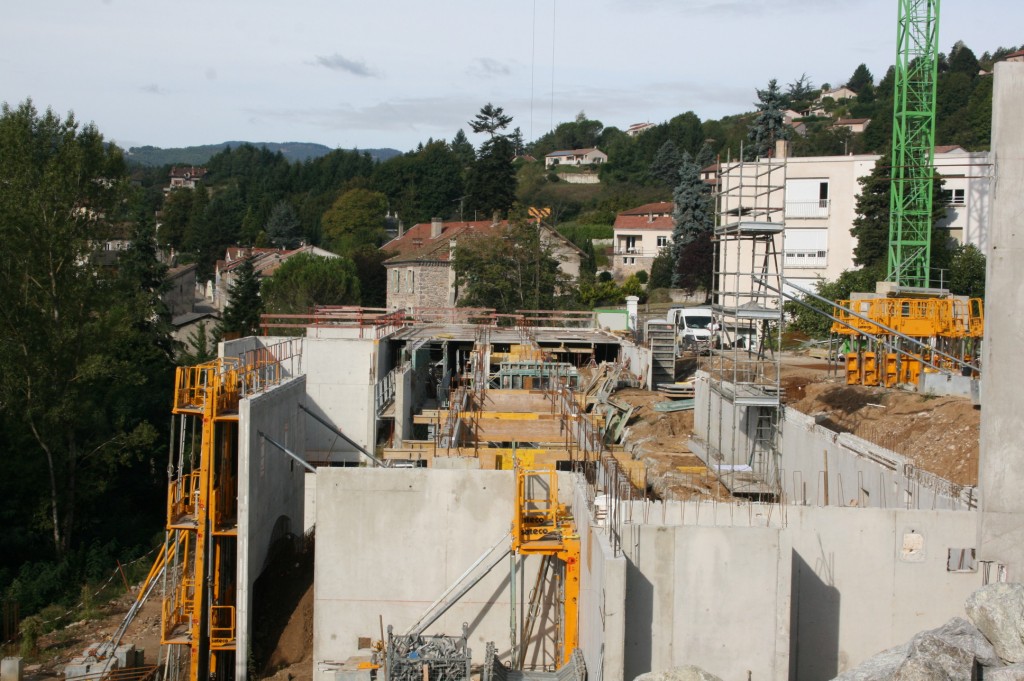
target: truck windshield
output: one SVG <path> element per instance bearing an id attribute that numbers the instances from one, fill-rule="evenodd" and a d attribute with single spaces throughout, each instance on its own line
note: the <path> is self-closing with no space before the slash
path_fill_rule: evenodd
<path id="1" fill-rule="evenodd" d="M 707 329 L 711 324 L 713 319 L 709 316 L 685 316 L 683 319 L 687 328 L 696 329 Z"/>

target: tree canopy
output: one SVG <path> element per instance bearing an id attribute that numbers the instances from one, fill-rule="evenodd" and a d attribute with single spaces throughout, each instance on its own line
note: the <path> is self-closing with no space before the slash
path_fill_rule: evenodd
<path id="1" fill-rule="evenodd" d="M 355 266 L 351 260 L 344 257 L 332 258 L 306 253 L 299 253 L 285 260 L 272 276 L 266 279 L 261 285 L 261 295 L 268 312 L 298 314 L 310 312 L 317 305 L 360 305 L 360 288 Z"/>

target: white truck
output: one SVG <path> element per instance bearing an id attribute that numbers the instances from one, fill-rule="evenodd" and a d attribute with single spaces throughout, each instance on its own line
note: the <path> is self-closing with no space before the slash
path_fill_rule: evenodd
<path id="1" fill-rule="evenodd" d="M 689 351 L 705 353 L 710 351 L 715 333 L 713 312 L 710 307 L 675 307 L 669 309 L 665 319 L 673 324 L 675 328 L 680 352 Z"/>

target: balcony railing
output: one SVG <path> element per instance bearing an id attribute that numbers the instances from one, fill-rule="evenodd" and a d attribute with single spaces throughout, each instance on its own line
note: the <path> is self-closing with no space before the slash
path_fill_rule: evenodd
<path id="1" fill-rule="evenodd" d="M 826 218 L 829 216 L 830 204 L 830 199 L 822 199 L 813 201 L 786 201 L 785 206 L 785 218 L 789 219 L 794 218 L 798 219 L 805 218 Z"/>
<path id="2" fill-rule="evenodd" d="M 618 247 L 613 252 L 614 257 L 646 257 L 653 258 L 657 256 L 661 249 L 659 248 L 650 249 L 632 248 L 626 248 Z"/>

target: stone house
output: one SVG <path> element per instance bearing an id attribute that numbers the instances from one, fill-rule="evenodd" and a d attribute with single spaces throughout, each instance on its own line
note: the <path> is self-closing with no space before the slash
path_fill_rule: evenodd
<path id="1" fill-rule="evenodd" d="M 392 255 L 383 263 L 387 271 L 387 308 L 394 309 L 455 307 L 459 301 L 459 293 L 452 264 L 459 240 L 499 234 L 509 228 L 508 220 L 446 221 L 436 218 L 429 223 L 419 223 L 382 246 L 381 250 Z M 574 280 L 578 280 L 583 252 L 570 241 L 549 226 L 541 224 L 541 239 L 559 261 L 561 270 Z"/>
<path id="2" fill-rule="evenodd" d="M 170 184 L 166 191 L 182 188 L 194 189 L 196 185 L 208 172 L 206 168 L 193 166 L 181 167 L 173 166 L 170 172 Z"/>

